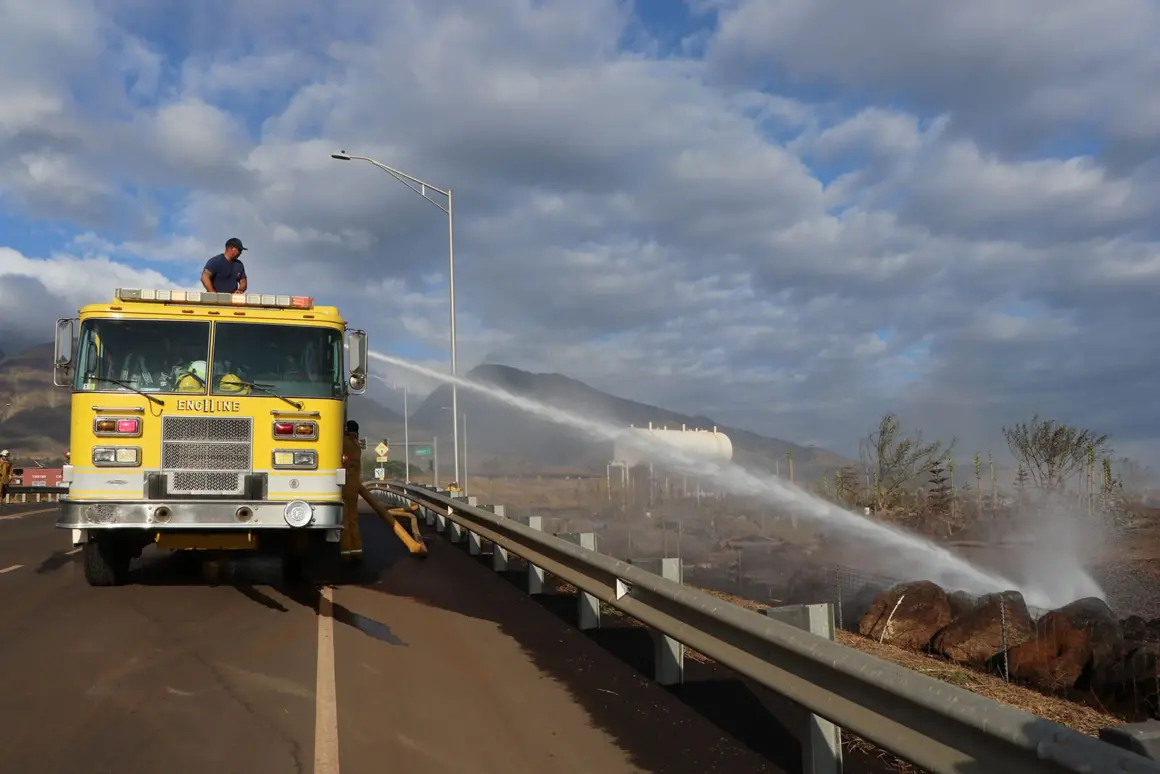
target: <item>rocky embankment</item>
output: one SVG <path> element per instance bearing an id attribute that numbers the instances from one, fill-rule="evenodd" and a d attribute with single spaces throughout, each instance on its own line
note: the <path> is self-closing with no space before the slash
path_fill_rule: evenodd
<path id="1" fill-rule="evenodd" d="M 1104 601 L 1094 598 L 1081 599 L 1034 617 L 1019 592 L 1009 591 L 975 598 L 959 591 L 947 591 L 930 581 L 902 583 L 874 594 L 868 610 L 857 619 L 857 633 L 883 643 L 940 656 L 954 662 L 990 671 L 1050 694 L 1093 697 L 1105 705 L 1125 705 L 1155 715 L 1160 687 L 1160 619 L 1146 620 L 1136 615 L 1120 620 Z M 860 596 L 866 601 L 873 592 L 866 590 Z"/>

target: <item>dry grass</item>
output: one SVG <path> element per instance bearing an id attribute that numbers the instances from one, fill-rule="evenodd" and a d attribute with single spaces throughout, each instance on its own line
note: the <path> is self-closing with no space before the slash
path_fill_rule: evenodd
<path id="1" fill-rule="evenodd" d="M 838 633 L 839 642 L 873 656 L 924 674 L 1089 735 L 1097 736 L 1099 729 L 1124 722 L 1121 718 L 1059 697 L 1049 696 L 1033 689 L 1004 681 L 1001 677 L 958 665 L 939 658 L 901 649 L 891 645 L 878 643 L 871 639 L 852 633 L 843 631 Z"/>

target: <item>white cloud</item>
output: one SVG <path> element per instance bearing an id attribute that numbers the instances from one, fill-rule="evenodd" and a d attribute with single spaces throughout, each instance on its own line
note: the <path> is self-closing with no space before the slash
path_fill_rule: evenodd
<path id="1" fill-rule="evenodd" d="M 243 238 L 252 289 L 312 293 L 370 332 L 377 347 L 435 361 L 447 348 L 447 232 L 444 214 L 371 165 L 329 159 L 340 148 L 371 156 L 455 191 L 460 369 L 488 358 L 539 371 L 559 370 L 619 393 L 791 438 L 839 445 L 847 451 L 885 409 L 974 446 L 997 445 L 997 426 L 1036 411 L 1095 425 L 1143 448 L 1160 433 L 1149 395 L 1160 367 L 1148 348 L 1160 268 L 1156 171 L 1160 117 L 1145 95 L 1159 72 L 1153 6 L 1117 0 L 1120 15 L 1071 3 L 947 7 L 888 0 L 858 4 L 736 1 L 720 4 L 720 27 L 700 31 L 681 53 L 664 52 L 620 2 L 506 1 L 384 4 L 344 0 L 327 9 L 298 0 L 187 4 L 114 1 L 52 0 L 50 13 L 22 3 L 1 32 L 0 203 L 8 217 L 67 220 L 75 229 L 32 259 L 0 250 L 0 273 L 43 283 L 43 294 L 66 308 L 117 284 L 194 284 L 202 263 L 232 235 Z M 23 319 L 6 304 L 2 316 L 10 329 Z"/>
<path id="2" fill-rule="evenodd" d="M 19 347 L 51 340 L 53 335 L 53 320 L 59 317 L 73 316 L 84 305 L 111 301 L 116 287 L 167 287 L 173 284 L 169 279 L 154 271 L 141 271 L 104 257 L 76 257 L 68 255 L 55 255 L 44 258 L 29 257 L 9 248 L 0 246 L 0 331 L 4 351 L 13 352 Z"/>
<path id="3" fill-rule="evenodd" d="M 832 86 L 862 99 L 906 100 L 929 113 L 951 112 L 962 131 L 986 138 L 988 145 L 1028 149 L 1094 128 L 1116 150 L 1137 159 L 1154 154 L 1160 141 L 1160 106 L 1145 98 L 1160 75 L 1160 51 L 1154 44 L 1160 33 L 1160 8 L 1150 0 L 1113 0 L 1097 4 L 1079 0 L 1025 0 L 1017 4 L 996 0 L 951 4 L 931 3 L 920 0 L 872 0 L 852 5 L 838 0 L 742 0 L 724 4 L 719 31 L 707 53 L 718 75 L 731 78 L 775 78 L 784 83 Z"/>

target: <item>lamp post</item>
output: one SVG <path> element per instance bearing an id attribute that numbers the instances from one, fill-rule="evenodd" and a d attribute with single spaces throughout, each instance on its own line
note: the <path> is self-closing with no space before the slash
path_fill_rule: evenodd
<path id="1" fill-rule="evenodd" d="M 461 414 L 462 420 L 463 454 L 463 480 L 458 482 L 462 492 L 467 492 L 467 413 L 466 411 Z M 440 410 L 452 410 L 450 407 L 442 406 Z"/>
<path id="2" fill-rule="evenodd" d="M 457 377 L 457 351 L 454 264 L 454 222 L 452 189 L 441 189 L 371 158 L 342 152 L 330 154 L 333 159 L 344 161 L 358 160 L 367 162 L 384 171 L 445 213 L 448 219 L 449 254 L 450 340 L 450 371 L 453 378 Z M 454 470 L 456 483 L 460 480 L 457 384 L 452 380 L 453 448 L 455 461 Z M 429 196 L 427 191 L 432 191 L 445 197 L 447 202 L 445 206 Z"/>
<path id="3" fill-rule="evenodd" d="M 404 405 L 404 436 L 405 458 L 405 483 L 410 485 L 409 462 L 410 455 L 409 432 L 408 391 L 406 387 L 403 387 Z"/>

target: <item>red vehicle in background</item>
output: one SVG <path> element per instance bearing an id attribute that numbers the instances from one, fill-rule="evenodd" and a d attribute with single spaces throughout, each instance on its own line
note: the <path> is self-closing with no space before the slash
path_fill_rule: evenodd
<path id="1" fill-rule="evenodd" d="M 12 468 L 11 475 L 8 485 L 12 486 L 56 488 L 62 486 L 63 468 L 34 468 Z"/>

